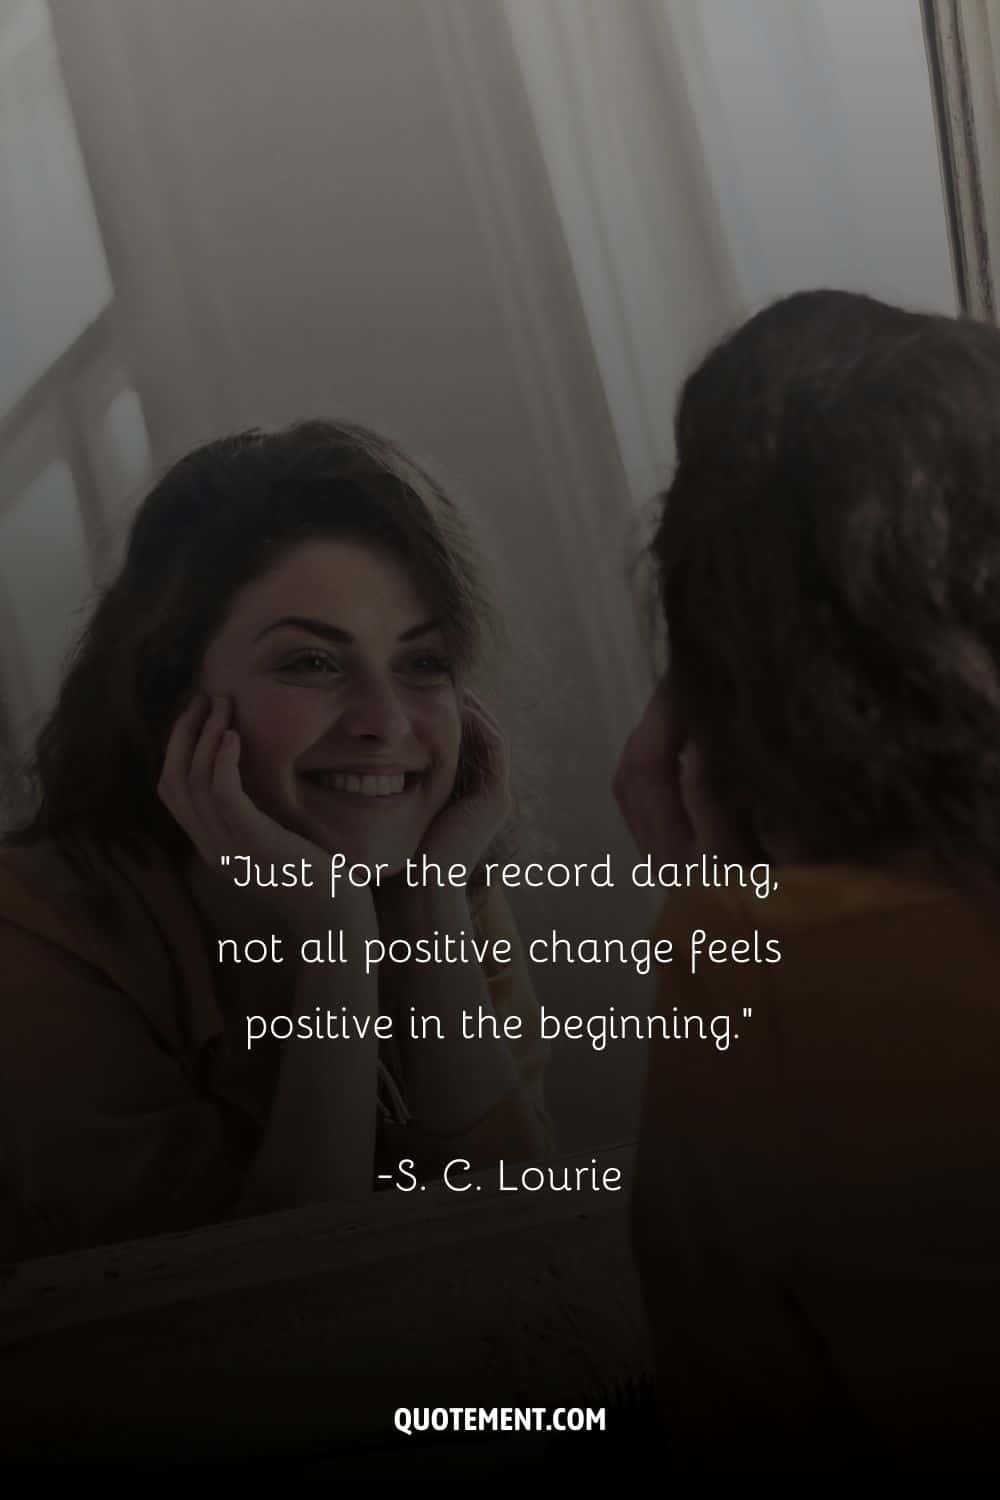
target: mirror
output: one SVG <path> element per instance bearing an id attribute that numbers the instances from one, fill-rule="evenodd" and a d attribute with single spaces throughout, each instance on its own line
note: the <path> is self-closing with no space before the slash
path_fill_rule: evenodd
<path id="1" fill-rule="evenodd" d="M 521 848 L 544 863 L 613 860 L 614 886 L 510 890 L 521 935 L 637 939 L 650 931 L 656 900 L 627 879 L 634 859 L 610 790 L 617 755 L 648 694 L 653 662 L 631 586 L 642 506 L 670 475 L 672 406 L 684 374 L 717 336 L 762 302 L 802 286 L 836 284 L 925 308 L 955 311 L 955 293 L 919 8 L 908 1 L 624 0 L 212 0 L 0 0 L 0 272 L 0 673 L 3 745 L 11 762 L 24 751 L 53 698 L 66 651 L 119 560 L 130 515 L 155 476 L 196 443 L 233 431 L 321 415 L 360 422 L 398 441 L 456 494 L 486 554 L 511 641 L 492 705 L 510 731 L 524 810 Z M 575 1042 L 554 1049 L 545 1089 L 562 1150 L 585 1151 L 631 1138 L 636 1124 L 642 1045 Z M 558 1013 L 644 1012 L 653 981 L 632 966 L 536 965 L 537 996 Z"/>

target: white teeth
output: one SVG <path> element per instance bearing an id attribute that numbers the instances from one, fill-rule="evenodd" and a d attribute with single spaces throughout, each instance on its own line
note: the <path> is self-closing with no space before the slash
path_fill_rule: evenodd
<path id="1" fill-rule="evenodd" d="M 316 775 L 314 779 L 335 789 L 371 797 L 382 797 L 402 794 L 405 787 L 405 774 L 386 775 L 343 773 L 333 772 Z"/>

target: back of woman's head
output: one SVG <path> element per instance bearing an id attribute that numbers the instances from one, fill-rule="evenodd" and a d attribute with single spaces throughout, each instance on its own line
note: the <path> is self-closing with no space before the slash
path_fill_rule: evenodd
<path id="1" fill-rule="evenodd" d="M 700 745 L 711 790 L 733 828 L 760 847 L 773 840 L 815 860 L 876 860 L 915 850 L 950 864 L 1000 870 L 1000 331 L 971 322 L 914 314 L 847 292 L 811 292 L 789 297 L 759 313 L 713 351 L 686 382 L 676 415 L 677 466 L 654 545 L 671 651 L 671 675 L 679 711 Z"/>
<path id="2" fill-rule="evenodd" d="M 123 567 L 101 600 L 75 651 L 56 706 L 39 736 L 30 770 L 37 805 L 30 819 L 10 836 L 15 843 L 52 837 L 72 848 L 89 843 L 135 848 L 152 843 L 169 850 L 184 847 L 183 835 L 157 798 L 156 785 L 170 727 L 195 689 L 206 646 L 223 623 L 237 593 L 300 544 L 319 538 L 351 539 L 388 553 L 402 563 L 446 632 L 457 668 L 473 664 L 494 621 L 468 537 L 451 503 L 429 476 L 390 443 L 363 427 L 311 420 L 271 434 L 256 429 L 207 443 L 174 464 L 149 495 L 134 518 Z"/>

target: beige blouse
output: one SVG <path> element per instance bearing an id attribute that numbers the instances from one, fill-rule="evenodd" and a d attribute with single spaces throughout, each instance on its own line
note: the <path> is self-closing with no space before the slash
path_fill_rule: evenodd
<path id="1" fill-rule="evenodd" d="M 246 1050 L 243 1033 L 224 1023 L 219 978 L 205 929 L 183 877 L 159 855 L 143 863 L 123 856 L 95 856 L 95 879 L 82 875 L 49 846 L 0 851 L 0 1258 L 15 1259 L 187 1228 L 231 1217 L 268 1116 L 281 1056 L 277 1044 Z M 497 1015 L 519 1014 L 524 1022 L 521 1039 L 511 1043 L 522 1082 L 552 1146 L 541 1090 L 546 1048 L 539 1038 L 538 1012 L 513 919 L 498 893 L 469 893 L 479 935 L 510 937 L 516 961 L 486 974 Z M 469 1131 L 443 1140 L 426 1136 L 391 1103 L 379 1125 L 379 1160 L 408 1154 L 428 1174 L 449 1155 L 493 1159 L 502 1155 L 511 1100 L 502 1100 Z"/>
<path id="2" fill-rule="evenodd" d="M 974 896 L 912 872 L 853 868 L 779 868 L 779 891 L 765 902 L 744 893 L 683 892 L 667 903 L 659 935 L 673 939 L 677 959 L 661 971 L 660 1013 L 730 1015 L 739 1037 L 725 1052 L 696 1039 L 654 1041 L 646 1083 L 633 1208 L 634 1238 L 653 1335 L 664 1416 L 675 1462 L 710 1471 L 794 1473 L 812 1483 L 867 1454 L 915 1472 L 1000 1472 L 996 1366 L 1000 1353 L 1000 898 Z M 783 956 L 777 965 L 687 963 L 688 934 L 699 927 L 713 938 L 777 938 Z"/>

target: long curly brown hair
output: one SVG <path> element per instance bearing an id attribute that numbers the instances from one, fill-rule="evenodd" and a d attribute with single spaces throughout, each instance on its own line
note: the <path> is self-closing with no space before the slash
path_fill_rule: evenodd
<path id="1" fill-rule="evenodd" d="M 399 557 L 442 623 L 458 668 L 470 670 L 498 637 L 498 619 L 484 590 L 478 559 L 454 506 L 431 478 L 387 440 L 360 426 L 315 420 L 272 433 L 251 430 L 205 444 L 178 461 L 154 488 L 135 515 L 122 570 L 103 595 L 74 652 L 56 704 L 37 740 L 27 773 L 35 801 L 29 816 L 4 839 L 12 845 L 53 839 L 73 858 L 95 846 L 138 853 L 152 845 L 169 854 L 186 848 L 186 839 L 155 791 L 170 728 L 195 689 L 205 648 L 221 625 L 237 592 L 280 560 L 294 546 L 317 537 L 352 537 Z"/>
<path id="2" fill-rule="evenodd" d="M 759 313 L 713 350 L 685 383 L 676 414 L 677 464 L 652 546 L 669 640 L 672 682 L 679 712 L 700 744 L 712 792 L 731 826 L 758 849 L 776 832 L 808 860 L 870 862 L 917 851 L 949 866 L 1000 872 L 1000 330 L 972 322 L 904 311 L 861 295 L 819 290 L 787 297 Z"/>

